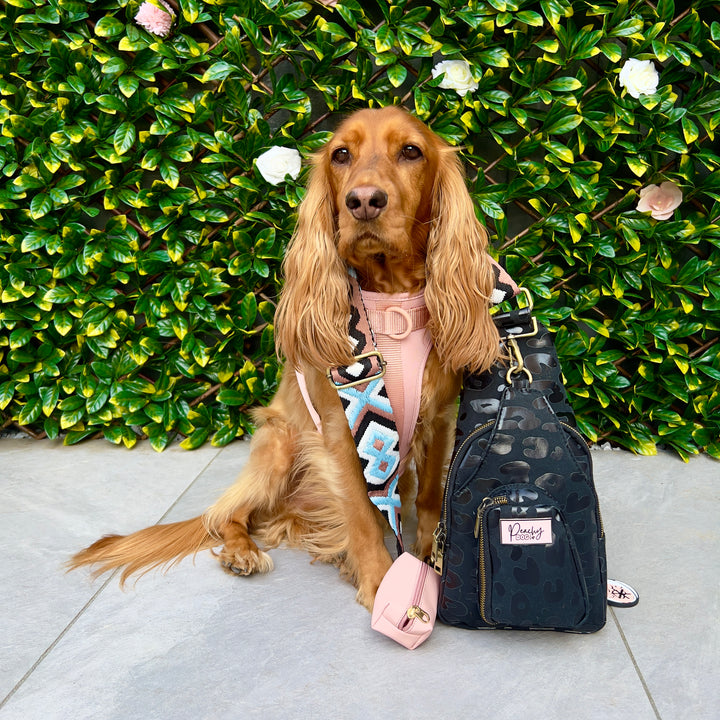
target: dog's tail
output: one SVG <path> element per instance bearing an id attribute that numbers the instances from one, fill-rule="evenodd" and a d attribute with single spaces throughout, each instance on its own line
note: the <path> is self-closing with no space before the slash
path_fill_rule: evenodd
<path id="1" fill-rule="evenodd" d="M 143 574 L 161 566 L 168 568 L 181 561 L 184 557 L 221 544 L 223 540 L 209 533 L 204 524 L 202 515 L 188 520 L 169 524 L 151 526 L 126 536 L 114 535 L 105 536 L 72 557 L 67 564 L 68 570 L 73 570 L 86 565 L 97 565 L 92 576 L 97 577 L 107 571 L 120 567 L 124 568 L 120 580 L 121 587 L 129 576 L 139 572 Z"/>

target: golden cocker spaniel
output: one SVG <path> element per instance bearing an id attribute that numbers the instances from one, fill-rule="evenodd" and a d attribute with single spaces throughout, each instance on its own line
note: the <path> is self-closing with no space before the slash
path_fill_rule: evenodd
<path id="1" fill-rule="evenodd" d="M 417 531 L 414 552 L 421 558 L 428 556 L 440 511 L 443 473 L 451 448 L 455 406 L 463 370 L 482 372 L 497 361 L 499 338 L 488 311 L 494 280 L 484 227 L 477 220 L 456 152 L 416 118 L 398 107 L 360 110 L 346 119 L 314 158 L 307 193 L 299 209 L 298 223 L 283 264 L 285 282 L 276 313 L 276 340 L 286 363 L 280 386 L 270 405 L 254 412 L 258 427 L 252 440 L 249 460 L 234 484 L 202 515 L 186 521 L 149 527 L 127 536 L 106 536 L 71 558 L 70 568 L 96 564 L 98 573 L 123 566 L 121 582 L 137 571 L 172 564 L 197 551 L 223 545 L 217 556 L 225 569 L 240 575 L 272 570 L 272 559 L 255 541 L 270 549 L 284 542 L 307 549 L 315 558 L 337 564 L 357 587 L 357 600 L 370 609 L 379 584 L 391 563 L 380 515 L 369 500 L 357 450 L 336 389 L 328 382 L 327 368 L 353 364 L 353 354 L 347 333 L 350 310 L 348 268 L 354 269 L 363 292 L 406 297 L 424 293 L 429 350 L 422 377 L 417 422 L 410 431 L 407 467 L 399 483 L 403 505 L 411 500 L 416 479 Z M 305 392 L 321 423 L 320 433 L 301 391 L 299 378 L 304 378 Z"/>

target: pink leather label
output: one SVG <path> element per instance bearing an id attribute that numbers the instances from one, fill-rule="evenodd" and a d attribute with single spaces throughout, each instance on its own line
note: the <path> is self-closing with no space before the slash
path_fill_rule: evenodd
<path id="1" fill-rule="evenodd" d="M 552 518 L 533 518 L 529 519 L 500 519 L 501 541 L 502 544 L 516 545 L 547 545 L 552 544 L 553 540 L 552 533 Z"/>

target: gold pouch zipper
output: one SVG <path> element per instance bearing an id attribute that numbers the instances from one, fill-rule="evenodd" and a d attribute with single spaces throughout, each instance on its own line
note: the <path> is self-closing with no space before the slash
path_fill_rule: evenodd
<path id="1" fill-rule="evenodd" d="M 496 497 L 486 497 L 479 506 L 476 513 L 475 536 L 478 541 L 478 564 L 479 586 L 479 605 L 481 617 L 486 624 L 490 625 L 494 624 L 487 611 L 488 587 L 487 575 L 488 569 L 484 519 L 486 514 L 493 506 L 500 505 L 506 505 L 509 501 L 507 497 L 503 496 Z"/>

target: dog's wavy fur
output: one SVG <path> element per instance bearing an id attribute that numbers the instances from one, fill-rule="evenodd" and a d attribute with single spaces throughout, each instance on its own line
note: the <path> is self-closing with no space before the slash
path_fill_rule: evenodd
<path id="1" fill-rule="evenodd" d="M 358 111 L 345 120 L 325 147 L 314 156 L 309 183 L 283 267 L 285 282 L 276 314 L 276 339 L 286 367 L 278 391 L 269 406 L 254 413 L 258 427 L 252 440 L 249 460 L 235 483 L 203 515 L 186 521 L 150 527 L 127 536 L 106 536 L 73 557 L 68 566 L 97 565 L 96 574 L 122 566 L 121 584 L 133 573 L 173 564 L 188 555 L 223 544 L 218 556 L 222 566 L 239 576 L 272 570 L 272 561 L 252 537 L 269 549 L 284 542 L 305 548 L 317 559 L 335 563 L 358 588 L 357 600 L 371 609 L 377 587 L 392 561 L 384 545 L 382 519 L 369 501 L 356 450 L 338 395 L 325 378 L 326 368 L 353 362 L 348 335 L 349 299 L 347 266 L 355 267 L 364 290 L 390 293 L 425 291 L 433 346 L 424 371 L 420 413 L 410 449 L 414 463 L 400 481 L 404 508 L 411 501 L 414 487 L 418 523 L 415 551 L 420 557 L 428 556 L 440 510 L 443 472 L 451 446 L 455 404 L 462 370 L 485 371 L 498 357 L 498 337 L 488 311 L 494 279 L 486 249 L 487 236 L 473 209 L 457 154 L 426 126 L 398 107 Z M 353 191 L 367 199 L 378 188 L 386 197 L 385 205 L 364 215 L 347 201 Z M 317 432 L 300 393 L 294 369 L 303 371 L 311 400 L 322 421 L 323 433 Z"/>

